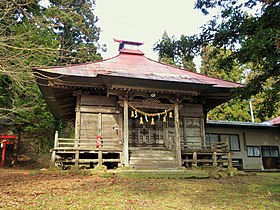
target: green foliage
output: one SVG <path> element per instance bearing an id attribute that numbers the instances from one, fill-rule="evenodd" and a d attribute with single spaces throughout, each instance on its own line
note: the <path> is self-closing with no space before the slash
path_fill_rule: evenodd
<path id="1" fill-rule="evenodd" d="M 65 0 L 51 1 L 51 6 L 45 9 L 39 5 L 40 0 L 0 0 L 0 105 L 0 119 L 9 120 L 13 122 L 13 132 L 18 133 L 22 132 L 28 135 L 34 142 L 37 147 L 37 151 L 42 152 L 48 151 L 52 145 L 55 128 L 59 124 L 48 111 L 46 103 L 43 99 L 35 80 L 32 70 L 35 67 L 59 65 L 63 63 L 78 63 L 100 59 L 100 55 L 97 52 L 100 29 L 96 25 L 97 17 L 93 14 L 94 2 L 87 0 L 80 1 L 70 0 Z M 58 127 L 62 131 L 62 126 Z"/>
<path id="2" fill-rule="evenodd" d="M 100 32 L 100 28 L 95 25 L 98 19 L 93 13 L 94 7 L 95 2 L 91 0 L 50 0 L 52 6 L 46 10 L 46 15 L 50 21 L 52 27 L 56 32 L 59 36 L 60 46 L 60 58 L 59 62 L 63 64 L 78 63 L 82 63 L 86 62 L 100 60 L 102 56 L 96 52 L 98 48 L 97 42 L 99 39 Z"/>
<path id="3" fill-rule="evenodd" d="M 232 51 L 228 50 L 220 49 L 212 47 L 208 45 L 203 47 L 201 55 L 202 60 L 200 72 L 203 74 L 214 77 L 240 83 L 244 77 L 243 72 L 244 68 L 241 67 L 236 60 L 231 60 L 230 69 L 227 68 L 225 61 L 233 55 Z M 249 104 L 247 100 L 243 100 L 239 98 L 235 98 L 225 103 L 218 106 L 209 112 L 207 116 L 209 120 L 214 120 L 243 121 L 251 121 L 250 113 Z"/>
<path id="4" fill-rule="evenodd" d="M 246 84 L 246 87 L 239 93 L 241 97 L 247 99 L 255 95 L 259 94 L 263 95 L 264 100 L 258 105 L 261 107 L 258 112 L 259 119 L 264 120 L 270 118 L 275 117 L 279 114 L 280 104 L 280 85 L 280 51 L 279 45 L 280 23 L 280 0 L 269 1 L 249 0 L 243 2 L 227 0 L 197 0 L 196 4 L 196 8 L 200 9 L 204 14 L 208 14 L 210 10 L 217 9 L 221 12 L 217 15 L 203 27 L 202 33 L 196 38 L 197 47 L 203 47 L 205 43 L 209 43 L 216 48 L 223 48 L 231 50 L 232 56 L 222 59 L 224 65 L 225 71 L 230 71 L 234 66 L 234 61 L 238 62 L 240 66 L 243 65 L 250 69 L 250 74 L 252 75 Z M 248 15 L 248 12 L 252 12 L 254 15 Z"/>
<path id="5" fill-rule="evenodd" d="M 159 61 L 163 63 L 182 68 L 184 68 L 191 71 L 196 72 L 196 70 L 194 62 L 193 63 L 194 54 L 192 51 L 193 46 L 193 42 L 192 37 L 188 37 L 183 35 L 180 38 L 180 40 L 177 40 L 173 37 L 169 37 L 166 31 L 165 31 L 160 41 L 155 44 L 154 51 L 156 51 L 159 55 Z"/>
<path id="6" fill-rule="evenodd" d="M 256 116 L 258 121 L 264 121 L 279 116 L 280 111 L 280 0 L 267 0 L 263 1 L 257 0 L 236 1 L 228 0 L 196 0 L 195 8 L 200 9 L 205 15 L 209 15 L 214 10 L 219 12 L 206 24 L 202 27 L 202 31 L 199 35 L 193 36 L 186 36 L 182 35 L 179 41 L 168 37 L 166 33 L 162 39 L 155 46 L 154 50 L 159 52 L 159 59 L 166 58 L 170 59 L 180 66 L 189 66 L 183 61 L 189 61 L 200 52 L 204 55 L 201 72 L 208 75 L 237 82 L 246 81 L 245 88 L 236 92 L 239 97 L 236 102 L 231 101 L 217 109 L 224 109 L 228 112 L 222 118 L 222 113 L 215 117 L 210 113 L 215 119 L 241 119 L 248 120 L 247 111 L 247 107 L 241 117 L 236 115 L 233 117 L 227 106 L 229 105 L 238 109 L 237 103 L 241 105 L 245 108 L 248 101 L 242 101 L 241 99 L 247 100 L 253 97 L 253 104 Z M 213 49 L 208 49 L 210 45 Z M 246 74 L 242 74 L 243 70 Z M 206 53 L 205 50 L 210 52 Z"/>
<path id="7" fill-rule="evenodd" d="M 250 66 L 250 65 L 240 65 L 237 59 L 230 59 L 233 54 L 233 51 L 217 48 L 215 48 L 208 45 L 208 46 L 203 47 L 201 55 L 202 60 L 201 71 L 203 74 L 214 77 L 241 83 L 242 81 L 246 83 L 253 77 L 254 77 L 253 72 L 247 72 Z M 238 96 L 233 99 L 219 106 L 212 110 L 208 114 L 208 119 L 215 120 L 247 121 L 251 121 L 250 110 L 249 105 L 249 101 Z M 267 92 L 268 91 L 264 92 L 263 91 L 251 97 L 254 113 L 255 121 L 260 122 L 271 118 L 267 116 L 273 116 L 275 117 L 280 114 L 279 110 L 277 108 L 277 101 L 272 105 L 276 106 L 269 109 L 265 106 L 264 99 L 265 101 L 267 96 Z M 270 87 L 273 83 L 271 80 L 265 87 Z M 230 69 L 227 65 L 229 62 L 225 62 L 229 59 L 230 63 Z"/>

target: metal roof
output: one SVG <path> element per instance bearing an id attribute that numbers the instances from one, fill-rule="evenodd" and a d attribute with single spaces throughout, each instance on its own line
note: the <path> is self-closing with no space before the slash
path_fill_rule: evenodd
<path id="1" fill-rule="evenodd" d="M 119 77 L 133 78 L 158 81 L 167 81 L 196 84 L 203 84 L 210 85 L 214 87 L 227 88 L 235 88 L 244 86 L 241 84 L 223 80 L 203 75 L 186 70 L 163 64 L 145 57 L 143 53 L 138 50 L 134 50 L 122 49 L 119 55 L 112 58 L 97 62 L 91 63 L 73 65 L 65 66 L 60 66 L 44 68 L 37 69 L 39 70 L 50 73 L 58 74 L 66 76 L 70 76 L 87 77 L 91 78 L 96 77 L 99 75 L 103 75 Z"/>
<path id="2" fill-rule="evenodd" d="M 210 126 L 215 126 L 232 127 L 250 127 L 254 128 L 255 127 L 262 128 L 266 128 L 277 127 L 268 122 L 257 123 L 255 122 L 246 122 L 230 121 L 215 121 L 209 120 L 205 123 Z"/>

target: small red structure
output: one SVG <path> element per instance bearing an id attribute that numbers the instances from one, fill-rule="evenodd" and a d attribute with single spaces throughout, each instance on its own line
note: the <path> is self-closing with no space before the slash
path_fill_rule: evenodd
<path id="1" fill-rule="evenodd" d="M 4 167 L 5 166 L 5 162 L 6 152 L 7 145 L 12 145 L 15 143 L 12 141 L 18 137 L 14 135 L 0 135 L 0 142 L 2 151 L 1 160 L 1 167 Z"/>
<path id="2" fill-rule="evenodd" d="M 96 135 L 96 148 L 98 148 L 102 147 L 102 136 L 98 135 L 97 137 Z"/>

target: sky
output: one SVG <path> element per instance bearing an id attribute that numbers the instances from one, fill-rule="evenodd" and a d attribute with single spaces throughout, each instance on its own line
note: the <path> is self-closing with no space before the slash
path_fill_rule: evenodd
<path id="1" fill-rule="evenodd" d="M 113 42 L 113 38 L 134 41 L 139 41 L 144 43 L 140 50 L 146 54 L 144 55 L 157 61 L 158 56 L 152 50 L 155 43 L 160 40 L 165 30 L 169 36 L 174 36 L 179 39 L 182 34 L 187 35 L 192 35 L 200 32 L 200 27 L 208 21 L 209 17 L 204 16 L 200 10 L 194 9 L 195 0 L 126 0 L 96 0 L 96 6 L 94 12 L 99 18 L 97 24 L 102 30 L 99 43 L 107 45 L 107 52 L 102 54 L 104 59 L 118 55 L 118 43 Z M 199 58 L 194 62 L 199 64 Z"/>

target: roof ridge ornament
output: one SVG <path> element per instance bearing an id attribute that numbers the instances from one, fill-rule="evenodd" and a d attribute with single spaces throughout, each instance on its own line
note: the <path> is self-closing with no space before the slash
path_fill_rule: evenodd
<path id="1" fill-rule="evenodd" d="M 127 40 L 115 39 L 115 38 L 113 39 L 114 41 L 119 43 L 119 49 L 117 50 L 121 51 L 121 50 L 126 48 L 126 46 L 140 46 L 144 44 L 144 42 L 132 41 Z"/>

